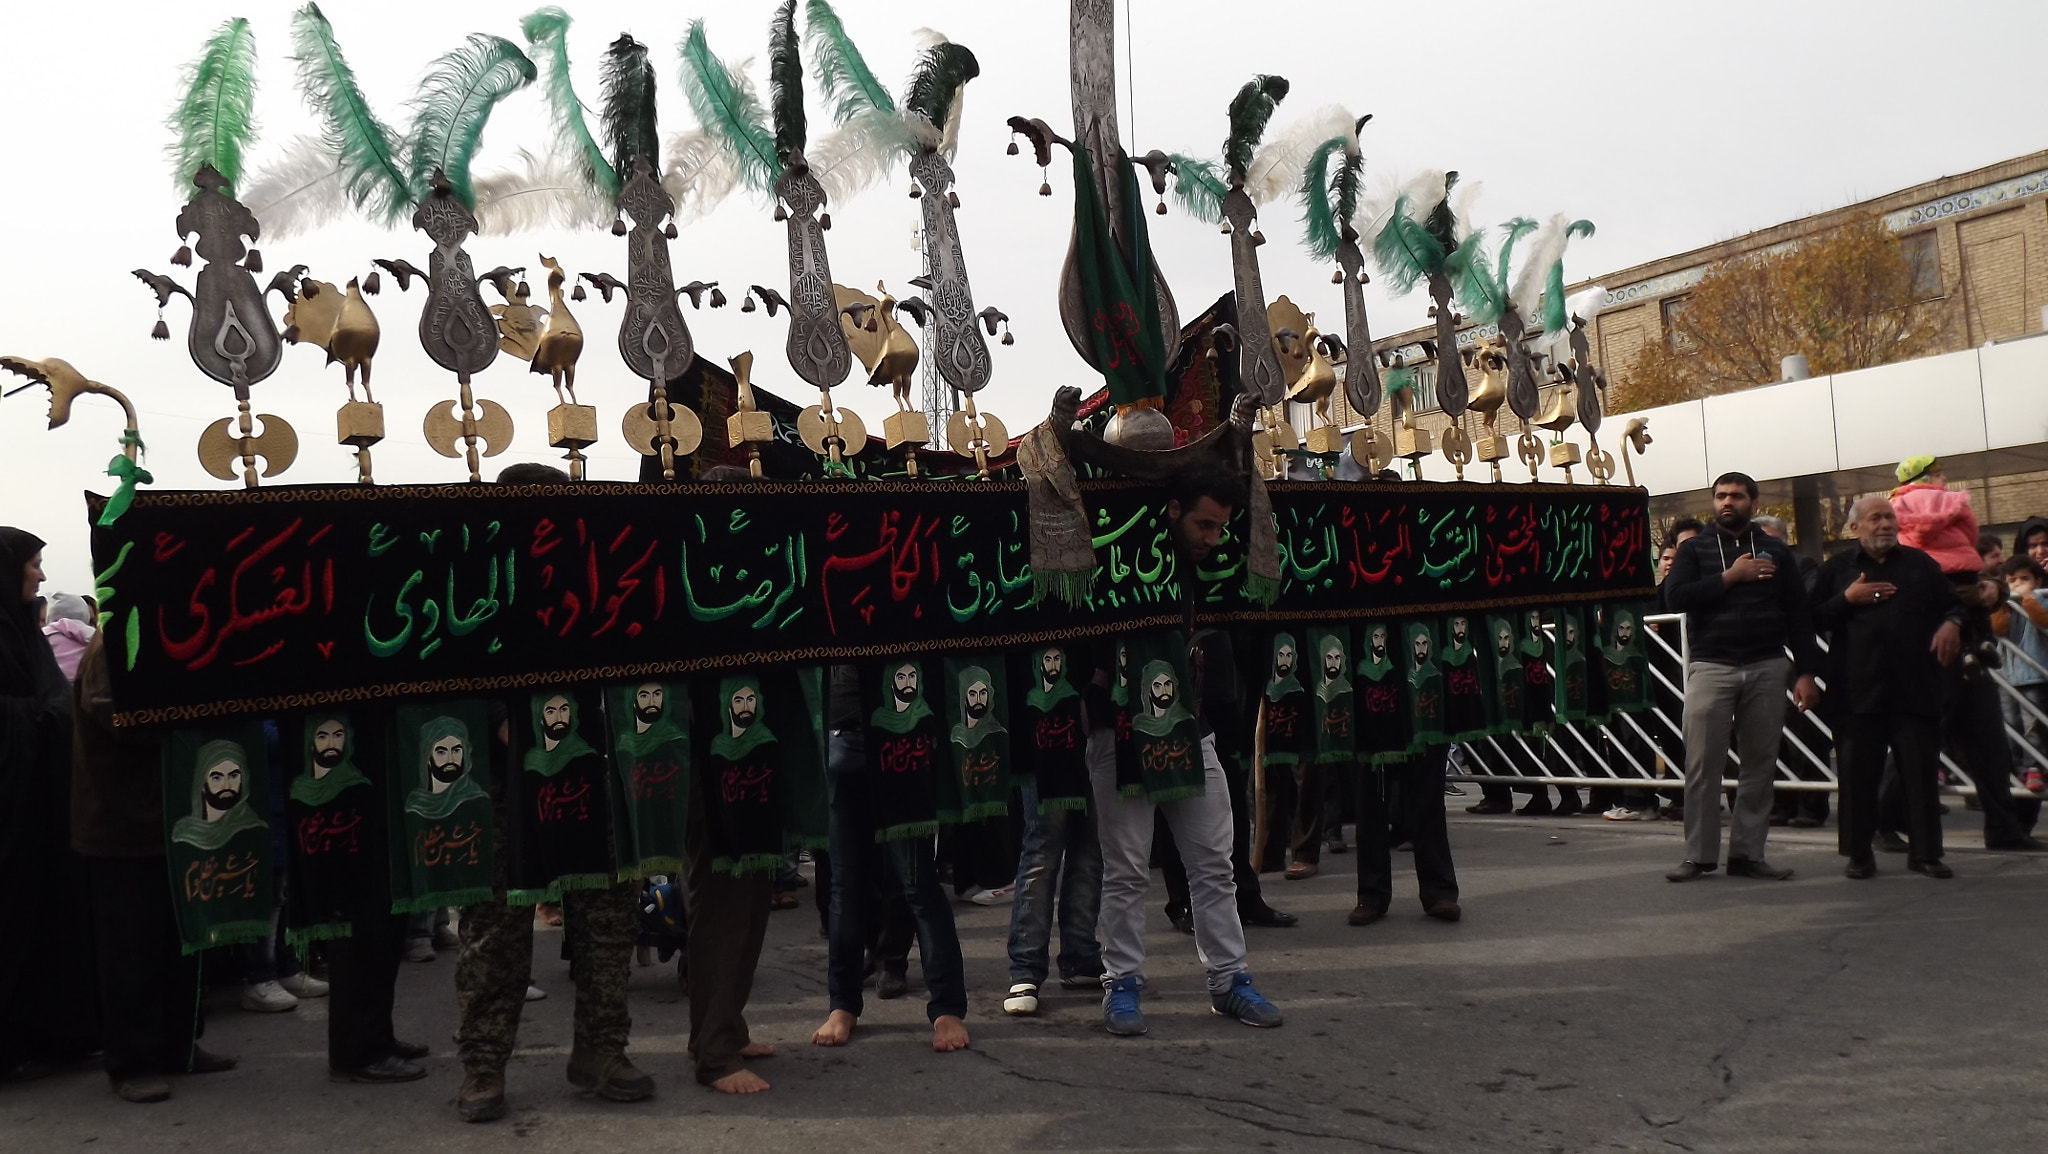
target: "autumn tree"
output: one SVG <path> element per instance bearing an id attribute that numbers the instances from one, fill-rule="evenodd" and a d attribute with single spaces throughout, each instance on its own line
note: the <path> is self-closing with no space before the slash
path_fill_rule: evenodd
<path id="1" fill-rule="evenodd" d="M 1782 357 L 1804 352 L 1814 374 L 1831 374 L 1913 358 L 1935 349 L 1943 329 L 1937 303 L 1916 300 L 1913 271 L 1899 240 L 1875 215 L 1865 215 L 1803 241 L 1717 264 L 1667 317 L 1665 339 L 1648 343 L 1634 363 L 1616 374 L 1617 401 L 1624 411 L 1691 400 L 1778 381 Z"/>

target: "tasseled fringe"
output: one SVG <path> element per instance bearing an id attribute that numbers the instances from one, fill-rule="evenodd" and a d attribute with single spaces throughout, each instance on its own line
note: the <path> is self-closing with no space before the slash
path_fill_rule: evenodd
<path id="1" fill-rule="evenodd" d="M 829 850 L 829 836 L 792 831 L 784 831 L 784 846 L 786 854 L 802 850 Z"/>
<path id="2" fill-rule="evenodd" d="M 743 855 L 737 859 L 725 856 L 715 857 L 712 864 L 713 872 L 734 877 L 740 877 L 752 874 L 775 873 L 781 868 L 783 855 L 756 853 Z"/>
<path id="3" fill-rule="evenodd" d="M 1283 752 L 1281 753 L 1270 753 L 1263 756 L 1261 763 L 1264 768 L 1289 767 L 1299 764 L 1299 754 Z"/>
<path id="4" fill-rule="evenodd" d="M 352 936 L 352 925 L 344 922 L 316 924 L 311 926 L 285 929 L 284 934 L 286 943 L 295 949 L 300 949 L 316 941 L 348 938 Z"/>
<path id="5" fill-rule="evenodd" d="M 1007 817 L 1010 810 L 1006 801 L 979 803 L 965 807 L 959 820 L 964 823 L 970 823 L 993 817 Z"/>
<path id="6" fill-rule="evenodd" d="M 1248 573 L 1245 579 L 1244 592 L 1247 598 L 1264 607 L 1270 607 L 1277 601 L 1280 594 L 1280 580 L 1276 577 L 1269 577 Z"/>
<path id="7" fill-rule="evenodd" d="M 1086 812 L 1089 804 L 1085 797 L 1057 797 L 1055 798 L 1042 798 L 1038 805 L 1037 812 L 1042 816 L 1062 811 Z"/>
<path id="8" fill-rule="evenodd" d="M 615 884 L 611 874 L 601 872 L 568 874 L 557 877 L 550 888 L 557 894 L 604 889 L 609 888 Z"/>
<path id="9" fill-rule="evenodd" d="M 880 843 L 917 838 L 933 837 L 938 833 L 940 822 L 935 821 L 902 824 L 878 830 L 876 834 L 876 841 Z"/>
<path id="10" fill-rule="evenodd" d="M 1049 596 L 1057 599 L 1071 607 L 1082 607 L 1090 595 L 1100 567 L 1091 567 L 1085 570 L 1057 571 L 1034 567 L 1032 574 L 1033 588 L 1031 602 L 1034 606 Z"/>
<path id="11" fill-rule="evenodd" d="M 249 944 L 268 940 L 272 931 L 272 921 L 265 919 L 227 922 L 205 927 L 206 940 L 196 943 L 187 942 L 181 944 L 181 952 L 186 956 L 219 946 Z"/>
<path id="12" fill-rule="evenodd" d="M 546 903 L 550 904 L 559 903 L 561 899 L 560 878 L 554 883 L 544 888 L 511 889 L 507 891 L 504 904 L 514 907 L 523 907 Z"/>
<path id="13" fill-rule="evenodd" d="M 1155 805 L 1194 798 L 1203 796 L 1206 788 L 1200 784 L 1163 789 L 1142 792 L 1145 799 Z"/>
<path id="14" fill-rule="evenodd" d="M 634 868 L 633 880 L 641 880 L 658 875 L 673 878 L 680 877 L 685 871 L 685 866 L 680 858 L 665 856 L 651 856 L 640 860 Z M 622 880 L 626 875 L 622 872 Z"/>
<path id="15" fill-rule="evenodd" d="M 391 912 L 395 914 L 407 914 L 436 909 L 445 906 L 460 907 L 479 904 L 492 900 L 494 893 L 490 887 L 473 887 L 465 889 L 433 893 L 417 897 L 397 899 L 392 903 Z"/>

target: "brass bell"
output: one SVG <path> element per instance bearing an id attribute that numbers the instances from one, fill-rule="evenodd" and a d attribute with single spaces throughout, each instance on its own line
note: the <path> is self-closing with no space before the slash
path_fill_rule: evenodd
<path id="1" fill-rule="evenodd" d="M 171 264 L 182 267 L 189 267 L 192 263 L 192 252 L 189 246 L 181 246 L 171 258 Z"/>
<path id="2" fill-rule="evenodd" d="M 242 265 L 245 270 L 253 274 L 257 274 L 263 272 L 263 265 L 260 250 L 251 247 Z"/>
<path id="3" fill-rule="evenodd" d="M 828 231 L 832 228 L 830 213 L 820 213 L 819 224 L 821 230 Z"/>
<path id="4" fill-rule="evenodd" d="M 787 217 L 787 213 L 782 204 L 778 203 L 775 207 L 773 214 L 773 221 L 779 223 L 786 221 Z"/>
<path id="5" fill-rule="evenodd" d="M 923 194 L 921 187 L 914 183 L 909 189 L 909 199 L 920 199 Z"/>
<path id="6" fill-rule="evenodd" d="M 667 239 L 673 240 L 678 237 L 678 231 L 675 224 L 672 221 L 664 227 L 664 234 Z"/>
<path id="7" fill-rule="evenodd" d="M 1362 285 L 1371 284 L 1368 273 L 1362 269 L 1357 275 L 1358 282 Z"/>
<path id="8" fill-rule="evenodd" d="M 1232 232 L 1232 227 L 1226 219 L 1220 226 L 1219 232 L 1223 235 L 1230 235 Z"/>
<path id="9" fill-rule="evenodd" d="M 522 298 L 530 297 L 530 285 L 523 279 L 516 284 L 515 295 Z"/>
<path id="10" fill-rule="evenodd" d="M 727 298 L 719 288 L 714 285 L 709 292 L 709 306 L 715 309 L 723 307 L 727 302 Z"/>
<path id="11" fill-rule="evenodd" d="M 628 229 L 622 218 L 616 218 L 611 229 L 613 236 L 626 236 Z"/>
<path id="12" fill-rule="evenodd" d="M 960 206 L 960 202 L 956 191 L 949 190 L 947 196 L 949 207 L 957 210 Z"/>
<path id="13" fill-rule="evenodd" d="M 1262 230 L 1255 229 L 1252 235 L 1252 239 L 1255 246 L 1263 246 L 1266 242 Z"/>
<path id="14" fill-rule="evenodd" d="M 1005 153 L 1012 156 L 1019 155 L 1020 151 L 1017 143 L 1014 139 L 1009 142 Z"/>
<path id="15" fill-rule="evenodd" d="M 1343 284 L 1343 274 L 1341 269 L 1332 272 L 1331 281 L 1332 284 Z"/>
<path id="16" fill-rule="evenodd" d="M 363 279 L 360 287 L 365 294 L 373 296 L 378 294 L 381 290 L 381 281 L 379 273 L 374 270 Z"/>
<path id="17" fill-rule="evenodd" d="M 151 333 L 153 339 L 167 341 L 170 337 L 169 329 L 165 320 L 160 316 Z"/>
<path id="18" fill-rule="evenodd" d="M 571 290 L 570 299 L 575 302 L 583 302 L 587 297 L 584 287 L 579 283 Z"/>
<path id="19" fill-rule="evenodd" d="M 757 307 L 752 295 L 748 295 L 743 301 L 740 311 L 744 313 L 751 313 L 755 311 Z"/>
<path id="20" fill-rule="evenodd" d="M 1155 206 L 1155 214 L 1160 215 L 1165 215 L 1169 212 L 1162 198 Z"/>
<path id="21" fill-rule="evenodd" d="M 1039 195 L 1045 197 L 1050 197 L 1052 193 L 1049 183 L 1042 183 L 1039 191 Z"/>
<path id="22" fill-rule="evenodd" d="M 1009 346 L 1014 344 L 1014 337 L 1010 332 L 1006 331 L 1002 335 L 1000 343 L 1005 346 Z"/>

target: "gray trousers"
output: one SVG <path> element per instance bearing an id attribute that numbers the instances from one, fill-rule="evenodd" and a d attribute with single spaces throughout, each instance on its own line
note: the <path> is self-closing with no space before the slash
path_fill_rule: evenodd
<path id="1" fill-rule="evenodd" d="M 1729 859 L 1763 860 L 1792 665 L 1787 659 L 1776 657 L 1740 666 L 1694 661 L 1687 666 L 1683 719 L 1685 751 L 1685 821 L 1687 858 L 1702 865 L 1719 863 L 1721 845 L 1721 795 L 1732 734 L 1740 763 L 1729 841 Z"/>
<path id="2" fill-rule="evenodd" d="M 1142 977 L 1146 954 L 1144 901 L 1150 882 L 1149 858 L 1153 837 L 1155 808 L 1165 816 L 1187 871 L 1198 958 L 1206 968 L 1210 993 L 1228 992 L 1235 975 L 1245 970 L 1244 928 L 1238 914 L 1232 863 L 1233 815 L 1228 787 L 1211 736 L 1201 742 L 1206 786 L 1202 796 L 1154 805 L 1142 798 L 1121 800 L 1117 797 L 1114 740 L 1110 731 L 1095 731 L 1088 737 L 1087 754 L 1097 809 L 1103 872 L 1099 922 L 1105 985 L 1125 976 Z"/>

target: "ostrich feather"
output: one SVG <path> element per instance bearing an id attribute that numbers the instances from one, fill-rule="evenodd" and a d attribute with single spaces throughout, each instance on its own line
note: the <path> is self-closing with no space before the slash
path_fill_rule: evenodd
<path id="1" fill-rule="evenodd" d="M 554 151 L 560 156 L 577 158 L 577 169 L 594 192 L 608 201 L 616 199 L 622 180 L 588 127 L 582 105 L 573 88 L 566 37 L 572 18 L 559 7 L 550 6 L 536 10 L 522 20 L 521 31 L 546 71 L 546 93 L 551 113 L 551 126 L 555 135 Z"/>
<path id="2" fill-rule="evenodd" d="M 1300 196 L 1304 209 L 1304 242 L 1312 256 L 1319 260 L 1326 260 L 1335 255 L 1340 241 L 1337 212 L 1332 203 L 1329 164 L 1331 159 L 1344 151 L 1346 142 L 1340 137 L 1334 137 L 1321 143 L 1310 156 L 1303 169 L 1300 180 Z"/>
<path id="3" fill-rule="evenodd" d="M 738 179 L 756 192 L 771 196 L 781 170 L 767 116 L 752 82 L 746 75 L 745 62 L 733 67 L 718 60 L 709 49 L 701 19 L 693 20 L 680 49 L 683 59 L 682 81 L 688 101 L 703 130 L 733 157 Z"/>
<path id="4" fill-rule="evenodd" d="M 915 125 L 920 119 L 938 132 L 934 146 L 950 155 L 957 140 L 961 89 L 980 73 L 978 60 L 965 46 L 942 40 L 923 52 L 906 88 L 902 106 L 906 119 Z"/>
<path id="5" fill-rule="evenodd" d="M 1300 191 L 1305 166 L 1310 158 L 1326 140 L 1353 137 L 1353 116 L 1338 105 L 1325 105 L 1290 125 L 1267 141 L 1258 149 L 1245 173 L 1245 188 L 1255 204 L 1263 206 Z"/>
<path id="6" fill-rule="evenodd" d="M 1374 238 L 1373 256 L 1393 295 L 1403 295 L 1412 290 L 1417 282 L 1442 266 L 1445 256 L 1443 248 L 1420 221 L 1415 218 L 1408 192 L 1402 191 L 1387 214 L 1385 222 Z"/>
<path id="7" fill-rule="evenodd" d="M 662 152 L 657 126 L 657 78 L 646 47 L 624 33 L 608 48 L 603 75 L 604 108 L 603 115 L 606 139 L 611 149 L 612 165 L 622 184 L 632 176 L 634 157 L 644 157 L 657 177 L 661 172 Z"/>
<path id="8" fill-rule="evenodd" d="M 558 154 L 538 156 L 522 148 L 517 153 L 519 168 L 485 174 L 474 179 L 475 211 L 482 234 L 494 236 L 547 229 L 577 230 L 600 227 L 612 218 L 612 205 L 586 178 L 581 157 L 564 157 Z"/>
<path id="9" fill-rule="evenodd" d="M 491 113 L 500 100 L 532 83 L 538 74 L 535 65 L 512 42 L 492 34 L 472 34 L 465 44 L 437 60 L 413 102 L 414 114 L 410 137 L 408 175 L 414 199 L 424 199 L 431 191 L 435 170 L 444 173 L 455 198 L 468 209 L 476 206 L 469 168 Z"/>
<path id="10" fill-rule="evenodd" d="M 675 203 L 675 219 L 683 223 L 706 216 L 728 197 L 741 182 L 740 163 L 723 140 L 707 130 L 697 129 L 671 137 L 668 144 L 662 184 Z"/>
<path id="11" fill-rule="evenodd" d="M 1594 293 L 1588 302 L 1585 292 L 1572 299 L 1577 305 L 1565 302 L 1562 253 L 1564 245 L 1560 245 L 1559 255 L 1551 262 L 1546 276 L 1544 302 L 1544 320 L 1546 331 L 1559 332 L 1565 329 L 1574 315 L 1590 324 L 1604 301 L 1604 289 L 1595 288 L 1586 291 Z M 1567 244 L 1572 236 L 1591 236 L 1595 228 L 1589 221 L 1579 220 L 1567 225 L 1564 233 Z M 1591 311 L 1579 312 L 1579 307 L 1588 307 Z"/>
<path id="12" fill-rule="evenodd" d="M 915 147 L 910 129 L 898 114 L 880 109 L 867 109 L 820 138 L 806 155 L 812 170 L 832 202 L 839 202 L 886 179 L 910 148 Z"/>
<path id="13" fill-rule="evenodd" d="M 292 36 L 300 94 L 322 121 L 322 145 L 335 162 L 347 201 L 381 224 L 396 223 L 413 204 L 410 182 L 401 159 L 401 142 L 395 133 L 372 111 L 336 40 L 331 26 L 316 4 L 309 3 L 292 17 Z M 308 229 L 330 218 L 317 186 L 306 186 L 315 203 L 300 209 L 283 200 L 271 202 L 271 213 L 304 220 Z"/>
<path id="14" fill-rule="evenodd" d="M 1532 315 L 1541 303 L 1546 279 L 1553 264 L 1560 261 L 1566 245 L 1566 216 L 1560 213 L 1550 216 L 1533 235 L 1523 250 L 1523 258 L 1513 278 L 1510 297 L 1525 316 Z"/>
<path id="15" fill-rule="evenodd" d="M 1491 271 L 1482 240 L 1483 232 L 1477 231 L 1453 254 L 1457 301 L 1475 324 L 1491 324 L 1499 319 L 1506 305 L 1512 251 L 1517 242 L 1537 227 L 1536 222 L 1527 218 L 1516 218 L 1502 226 L 1497 275 Z"/>
<path id="16" fill-rule="evenodd" d="M 783 0 L 771 24 L 769 61 L 770 97 L 775 149 L 778 160 L 785 164 L 792 155 L 803 153 L 807 141 L 802 64 L 795 24 L 795 0 Z"/>
<path id="17" fill-rule="evenodd" d="M 211 166 L 223 177 L 231 195 L 241 181 L 244 151 L 256 136 L 253 113 L 257 58 L 253 32 L 247 19 L 236 17 L 222 23 L 199 56 L 185 67 L 182 77 L 184 95 L 167 121 L 178 137 L 169 149 L 175 186 L 182 198 L 191 196 L 193 177 L 202 166 Z"/>
<path id="18" fill-rule="evenodd" d="M 1223 159 L 1235 183 L 1243 183 L 1254 157 L 1254 153 L 1278 104 L 1289 92 L 1289 83 L 1282 76 L 1260 75 L 1242 86 L 1229 105 L 1229 132 L 1223 148 Z"/>
<path id="19" fill-rule="evenodd" d="M 310 136 L 296 137 L 281 156 L 260 168 L 238 197 L 256 216 L 268 241 L 309 233 L 343 216 L 352 206 L 345 169 L 325 140 Z"/>
<path id="20" fill-rule="evenodd" d="M 1183 211 L 1199 220 L 1213 224 L 1222 221 L 1221 203 L 1228 191 L 1221 166 L 1215 161 L 1173 153 L 1169 158 L 1175 173 L 1174 198 Z"/>
<path id="21" fill-rule="evenodd" d="M 834 121 L 842 126 L 871 111 L 893 114 L 896 110 L 895 101 L 869 68 L 863 56 L 847 34 L 836 12 L 826 0 L 808 0 L 806 7 L 805 47 L 811 55 L 813 75 L 826 98 L 834 102 Z"/>

